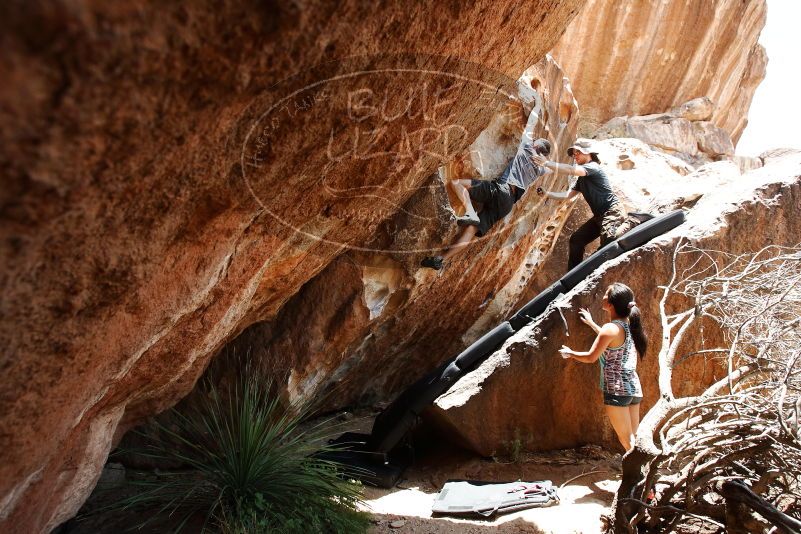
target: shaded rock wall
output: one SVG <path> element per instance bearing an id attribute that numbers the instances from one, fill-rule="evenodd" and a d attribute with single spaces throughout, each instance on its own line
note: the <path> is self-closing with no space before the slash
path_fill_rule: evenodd
<path id="1" fill-rule="evenodd" d="M 559 66 L 549 56 L 527 70 L 517 83 L 517 92 L 469 147 L 429 177 L 430 189 L 419 191 L 367 241 L 365 249 L 342 254 L 286 304 L 275 320 L 255 325 L 228 347 L 232 354 L 249 350 L 287 384 L 285 393 L 290 400 L 316 398 L 327 410 L 359 402 L 383 402 L 447 358 L 455 354 L 509 314 L 520 295 L 547 258 L 573 205 L 546 204 L 532 191 L 526 194 L 505 219 L 496 224 L 488 235 L 469 246 L 440 272 L 419 268 L 419 260 L 451 242 L 457 229 L 452 214 L 462 206 L 447 196 L 443 181 L 463 177 L 496 178 L 514 155 L 529 113 L 537 114 L 534 136 L 549 138 L 554 147 L 553 157 L 558 159 L 575 136 L 579 109 Z M 564 177 L 548 176 L 541 185 L 553 189 L 565 188 Z"/>
<path id="2" fill-rule="evenodd" d="M 593 333 L 577 319 L 578 310 L 586 306 L 598 322 L 602 317 L 600 300 L 608 284 L 621 280 L 633 289 L 644 318 L 644 326 L 651 339 L 650 353 L 638 366 L 644 389 L 643 413 L 656 402 L 657 353 L 660 333 L 658 314 L 659 285 L 669 280 L 672 251 L 680 237 L 700 246 L 733 253 L 755 251 L 768 244 L 796 244 L 801 233 L 801 224 L 795 215 L 801 207 L 801 157 L 794 153 L 740 177 L 737 166 L 729 162 L 716 162 L 685 177 L 674 176 L 674 194 L 657 202 L 665 210 L 683 206 L 690 209 L 685 225 L 604 265 L 559 302 L 566 324 L 555 309 L 516 334 L 502 348 L 440 398 L 426 416 L 464 446 L 484 455 L 503 453 L 518 436 L 524 447 L 532 450 L 571 447 L 591 442 L 610 447 L 619 447 L 611 427 L 605 418 L 598 382 L 598 366 L 563 361 L 557 352 L 562 343 L 582 351 L 591 345 Z M 613 172 L 617 189 L 631 192 L 629 201 L 636 198 L 639 184 L 648 187 L 646 163 L 669 158 L 657 153 L 636 153 L 645 146 L 628 140 L 606 140 L 606 160 L 612 162 L 611 153 L 627 153 L 641 165 L 643 173 L 620 180 L 633 170 Z M 674 388 L 677 395 L 689 394 L 722 376 L 716 360 L 696 357 L 679 365 L 674 372 Z M 564 272 L 566 234 L 532 285 L 546 284 Z M 682 348 L 684 353 L 703 347 L 712 348 L 723 341 L 719 330 L 708 325 L 701 335 L 690 336 Z M 583 219 L 577 208 L 565 226 L 565 231 Z M 680 262 L 680 268 L 688 267 L 689 256 Z"/>
<path id="3" fill-rule="evenodd" d="M 547 0 L 524 3 L 488 2 L 415 5 L 392 1 L 378 8 L 362 2 L 292 4 L 238 1 L 167 4 L 142 0 L 123 4 L 100 2 L 14 3 L 1 9 L 0 108 L 0 245 L 2 380 L 0 393 L 0 531 L 44 532 L 72 516 L 93 486 L 114 439 L 141 418 L 164 409 L 188 393 L 214 352 L 249 325 L 269 318 L 348 246 L 365 243 L 442 164 L 467 146 L 497 111 L 493 103 L 481 104 L 485 87 L 504 88 L 551 48 L 582 2 Z M 413 102 L 414 113 L 384 106 L 396 102 Z M 459 72 L 460 82 L 448 75 L 427 77 L 429 72 Z M 353 77 L 353 72 L 385 72 L 387 76 Z M 315 82 L 335 79 L 323 88 Z"/>
<path id="4" fill-rule="evenodd" d="M 589 0 L 562 37 L 552 53 L 572 81 L 576 96 L 582 107 L 582 134 L 587 134 L 611 118 L 626 115 L 647 115 L 659 113 L 694 98 L 708 95 L 717 105 L 711 120 L 718 126 L 728 131 L 736 144 L 747 122 L 747 113 L 757 85 L 764 79 L 767 60 L 765 49 L 756 42 L 766 20 L 766 2 L 762 0 L 744 2 L 739 0 L 679 1 L 646 0 L 639 2 L 621 2 L 614 0 Z"/>

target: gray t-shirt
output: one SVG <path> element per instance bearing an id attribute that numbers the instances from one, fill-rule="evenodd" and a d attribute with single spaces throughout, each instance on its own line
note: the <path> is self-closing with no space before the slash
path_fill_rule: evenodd
<path id="1" fill-rule="evenodd" d="M 594 162 L 590 162 L 581 166 L 586 170 L 586 176 L 579 176 L 572 189 L 581 192 L 584 198 L 590 207 L 595 216 L 602 216 L 618 200 L 611 187 L 608 178 L 598 163 Z"/>
<path id="2" fill-rule="evenodd" d="M 533 140 L 529 139 L 525 133 L 516 154 L 497 181 L 500 183 L 507 183 L 515 186 L 521 190 L 520 194 L 526 190 L 537 178 L 546 172 L 543 168 L 533 163 L 532 156 L 536 154 Z"/>

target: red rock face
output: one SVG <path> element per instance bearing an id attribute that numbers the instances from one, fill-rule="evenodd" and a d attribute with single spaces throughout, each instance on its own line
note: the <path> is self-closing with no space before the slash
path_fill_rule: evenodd
<path id="1" fill-rule="evenodd" d="M 747 123 L 747 114 L 755 89 L 764 77 L 767 60 L 765 50 L 757 41 L 766 19 L 766 1 L 713 0 L 698 2 L 666 2 L 648 1 L 632 3 L 609 0 L 589 0 L 565 33 L 552 53 L 572 81 L 576 96 L 582 107 L 582 134 L 587 134 L 611 118 L 626 115 L 646 115 L 660 113 L 691 99 L 707 96 L 717 105 L 710 121 L 729 132 L 735 145 Z"/>
<path id="2" fill-rule="evenodd" d="M 559 66 L 549 57 L 530 68 L 518 82 L 518 90 L 471 145 L 429 178 L 429 187 L 420 190 L 366 242 L 367 247 L 342 254 L 294 296 L 274 320 L 254 325 L 227 348 L 232 354 L 249 351 L 286 384 L 285 393 L 290 400 L 315 399 L 327 410 L 358 403 L 390 401 L 395 393 L 459 351 L 506 317 L 550 254 L 559 231 L 573 206 L 545 202 L 530 191 L 520 200 L 506 219 L 496 224 L 489 235 L 475 242 L 439 272 L 420 268 L 419 261 L 452 241 L 457 230 L 452 211 L 462 208 L 456 199 L 449 199 L 443 181 L 467 177 L 496 178 L 515 154 L 529 112 L 539 117 L 533 136 L 548 138 L 554 146 L 552 159 L 564 158 L 565 148 L 574 139 L 578 116 L 577 105 Z M 536 184 L 548 189 L 565 189 L 566 178 L 550 175 Z"/>
<path id="3" fill-rule="evenodd" d="M 335 6 L 316 1 L 305 5 L 231 1 L 178 6 L 144 2 L 17 4 L 2 16 L 3 55 L 0 61 L 0 161 L 3 171 L 1 236 L 3 380 L 0 386 L 0 531 L 9 532 L 47 531 L 72 515 L 92 488 L 113 440 L 133 423 L 171 405 L 188 392 L 214 352 L 252 323 L 270 319 L 319 272 L 345 272 L 340 260 L 328 267 L 345 247 L 370 241 L 446 159 L 464 149 L 497 111 L 481 103 L 482 85 L 436 79 L 425 85 L 418 76 L 421 70 L 453 72 L 500 86 L 543 57 L 580 6 L 580 1 L 541 0 L 527 3 L 439 3 L 413 8 L 400 2 L 380 7 L 353 1 Z M 433 101 L 416 104 L 420 114 L 373 138 L 371 152 L 405 153 L 410 132 L 419 132 L 410 163 L 354 157 L 338 162 L 328 150 L 352 148 L 356 132 L 375 127 L 377 103 L 349 104 L 348 97 L 361 87 L 393 103 L 419 97 L 429 90 L 440 91 Z M 360 83 L 329 84 L 329 92 L 309 89 L 316 80 L 400 65 L 409 75 L 376 77 Z M 381 187 L 381 206 L 368 195 L 332 196 L 331 190 Z M 384 262 L 376 270 L 372 302 L 381 302 Z M 459 135 L 448 136 L 449 129 L 425 129 L 430 122 L 453 127 Z M 294 90 L 300 90 L 277 111 L 269 108 Z M 503 280 L 513 270 L 506 265 L 496 273 Z M 375 54 L 413 53 L 388 59 Z M 366 60 L 330 61 L 355 56 Z"/>

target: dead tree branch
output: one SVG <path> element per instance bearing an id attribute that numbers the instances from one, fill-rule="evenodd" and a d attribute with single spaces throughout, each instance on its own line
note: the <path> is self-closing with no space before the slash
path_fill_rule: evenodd
<path id="1" fill-rule="evenodd" d="M 660 297 L 661 344 L 659 348 L 659 400 L 643 418 L 636 436 L 635 447 L 624 456 L 622 481 L 613 505 L 611 522 L 614 532 L 660 532 L 674 528 L 681 521 L 700 520 L 723 531 L 764 532 L 766 521 L 786 531 L 801 530 L 801 436 L 798 431 L 801 414 L 801 245 L 793 247 L 768 246 L 754 253 L 738 255 L 700 249 L 681 241 L 674 250 L 671 276 Z M 726 372 L 724 377 L 694 396 L 676 398 L 672 385 L 674 367 L 699 357 L 709 358 Z M 697 339 L 715 340 L 711 347 L 698 345 Z M 704 333 L 712 325 L 716 331 Z"/>

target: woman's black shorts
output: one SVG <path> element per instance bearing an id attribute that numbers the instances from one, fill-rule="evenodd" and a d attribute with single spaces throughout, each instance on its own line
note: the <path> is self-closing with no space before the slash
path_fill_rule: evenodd
<path id="1" fill-rule="evenodd" d="M 642 397 L 636 396 L 621 396 L 609 394 L 604 391 L 604 404 L 610 406 L 625 407 L 630 405 L 634 405 L 638 404 L 642 401 Z"/>

